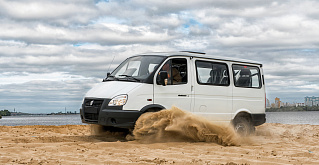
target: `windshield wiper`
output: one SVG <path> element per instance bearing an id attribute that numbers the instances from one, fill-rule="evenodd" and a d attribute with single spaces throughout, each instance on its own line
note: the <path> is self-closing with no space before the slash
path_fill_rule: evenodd
<path id="1" fill-rule="evenodd" d="M 118 79 L 118 78 L 112 75 L 108 75 L 104 80 L 103 78 L 103 82 L 107 81 L 111 81 L 113 80 L 108 80 L 108 78 L 114 78 L 112 79 L 117 81 Z"/>
<path id="2" fill-rule="evenodd" d="M 140 82 L 141 80 L 129 75 L 118 75 L 121 76 L 125 76 L 127 78 L 131 78 L 136 81 Z"/>

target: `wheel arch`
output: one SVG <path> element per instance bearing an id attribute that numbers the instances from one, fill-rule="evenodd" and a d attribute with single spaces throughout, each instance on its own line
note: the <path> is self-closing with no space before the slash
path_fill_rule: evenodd
<path id="1" fill-rule="evenodd" d="M 247 136 L 255 132 L 255 128 L 253 124 L 253 119 L 252 114 L 248 111 L 239 111 L 235 116 L 231 122 L 231 123 L 234 128 L 236 132 L 243 136 Z"/>
<path id="2" fill-rule="evenodd" d="M 236 114 L 234 118 L 232 119 L 232 123 L 234 123 L 237 119 L 241 118 L 245 118 L 247 121 L 251 122 L 252 120 L 252 116 L 250 111 L 246 109 L 242 109 L 238 110 L 235 114 Z"/>
<path id="3" fill-rule="evenodd" d="M 143 108 L 139 111 L 143 113 L 148 112 L 155 112 L 159 111 L 163 109 L 167 109 L 163 106 L 158 104 L 149 104 L 151 105 L 147 105 L 143 107 Z"/>

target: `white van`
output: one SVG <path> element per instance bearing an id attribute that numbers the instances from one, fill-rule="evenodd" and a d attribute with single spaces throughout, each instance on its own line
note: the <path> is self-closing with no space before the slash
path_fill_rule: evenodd
<path id="1" fill-rule="evenodd" d="M 184 52 L 152 53 L 147 53 L 133 56 L 127 59 L 123 62 L 99 84 L 90 90 L 85 96 L 81 111 L 81 118 L 83 123 L 95 124 L 120 128 L 125 128 L 132 129 L 140 115 L 146 112 L 155 112 L 164 109 L 168 109 L 174 106 L 204 117 L 211 121 L 220 122 L 232 122 L 236 131 L 246 134 L 254 131 L 254 127 L 265 123 L 265 88 L 262 64 L 257 62 L 239 59 L 213 56 L 198 52 Z"/>

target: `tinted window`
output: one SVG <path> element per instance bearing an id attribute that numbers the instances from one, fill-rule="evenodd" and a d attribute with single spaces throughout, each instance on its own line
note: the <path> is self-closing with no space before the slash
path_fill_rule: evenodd
<path id="1" fill-rule="evenodd" d="M 234 84 L 237 87 L 243 87 L 260 88 L 261 86 L 260 75 L 260 71 L 258 67 L 253 66 L 237 65 L 233 65 L 233 66 Z"/>
<path id="2" fill-rule="evenodd" d="M 160 71 L 167 71 L 168 75 L 168 80 L 167 85 L 185 84 L 187 83 L 187 60 L 183 58 L 178 58 L 176 59 L 172 59 L 167 61 L 162 67 Z M 157 77 L 157 84 L 161 84 L 159 82 L 159 77 Z"/>
<path id="3" fill-rule="evenodd" d="M 222 85 L 226 86 L 229 85 L 229 76 L 227 66 L 227 64 L 223 63 L 219 63 L 203 61 L 196 61 L 197 80 L 199 84 L 214 85 Z"/>

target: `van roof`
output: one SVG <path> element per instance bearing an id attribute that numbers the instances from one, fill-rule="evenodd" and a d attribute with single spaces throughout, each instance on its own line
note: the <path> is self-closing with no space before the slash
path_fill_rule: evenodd
<path id="1" fill-rule="evenodd" d="M 263 65 L 259 62 L 254 61 L 245 59 L 242 59 L 230 57 L 217 56 L 213 55 L 209 55 L 205 53 L 200 52 L 186 51 L 176 51 L 172 52 L 149 52 L 135 55 L 137 56 L 144 55 L 152 55 L 165 56 L 169 57 L 170 56 L 183 56 L 194 57 L 210 59 L 226 61 L 237 62 L 253 64 L 256 64 L 261 66 Z"/>

